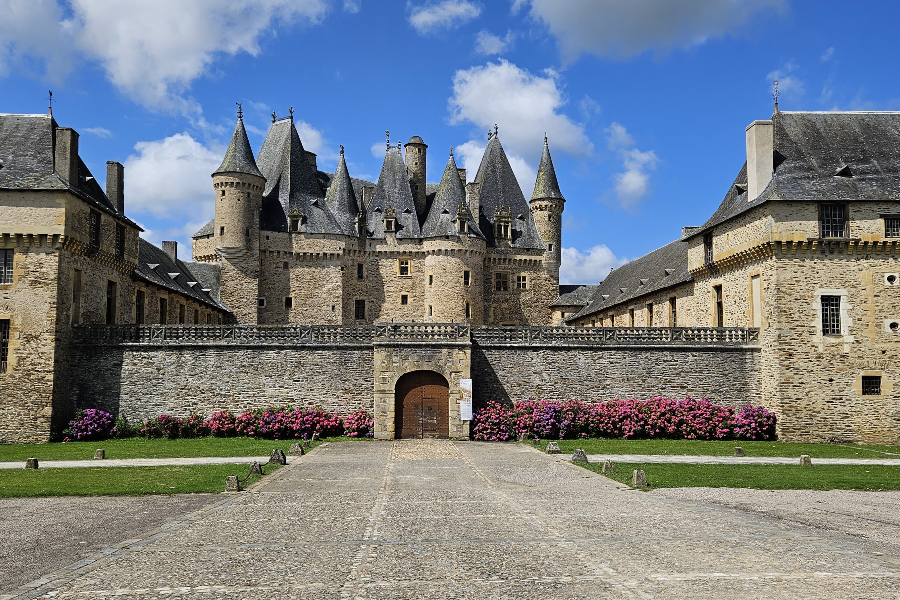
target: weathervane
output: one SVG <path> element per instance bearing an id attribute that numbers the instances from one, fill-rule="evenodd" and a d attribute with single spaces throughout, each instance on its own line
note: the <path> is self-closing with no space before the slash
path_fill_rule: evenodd
<path id="1" fill-rule="evenodd" d="M 489 129 L 487 133 L 488 139 L 489 140 L 491 140 L 493 134 L 491 130 Z"/>
<path id="2" fill-rule="evenodd" d="M 773 89 L 772 96 L 775 102 L 775 112 L 779 111 L 778 101 L 780 96 L 780 93 L 778 87 L 778 80 L 776 79 L 773 83 Z"/>
<path id="3" fill-rule="evenodd" d="M 498 126 L 496 123 L 494 126 L 494 137 L 498 137 Z"/>
<path id="4" fill-rule="evenodd" d="M 273 110 L 271 117 L 272 117 L 272 123 L 275 123 L 276 119 L 276 112 Z"/>
<path id="5" fill-rule="evenodd" d="M 52 115 L 52 100 L 53 102 L 52 94 L 52 90 L 48 91 L 49 95 L 48 100 L 49 102 L 48 113 L 51 117 Z"/>
<path id="6" fill-rule="evenodd" d="M 238 119 L 242 119 L 242 103 L 240 102 L 236 102 L 236 104 L 238 107 L 238 114 L 237 112 Z"/>
<path id="7" fill-rule="evenodd" d="M 389 130 L 385 130 L 386 140 L 386 150 L 388 150 L 390 149 Z"/>
<path id="8" fill-rule="evenodd" d="M 344 154 L 344 146 L 342 145 L 340 145 L 340 155 L 343 156 Z"/>
<path id="9" fill-rule="evenodd" d="M 289 116 L 292 123 L 293 121 L 293 115 L 294 113 L 292 105 L 289 109 Z"/>
<path id="10" fill-rule="evenodd" d="M 450 155 L 452 158 L 453 154 L 453 146 L 451 146 L 450 149 Z"/>

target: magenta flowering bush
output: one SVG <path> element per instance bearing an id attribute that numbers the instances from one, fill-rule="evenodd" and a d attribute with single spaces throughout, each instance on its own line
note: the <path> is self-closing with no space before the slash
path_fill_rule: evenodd
<path id="1" fill-rule="evenodd" d="M 223 410 L 215 413 L 206 420 L 206 425 L 211 435 L 217 437 L 232 437 L 237 435 L 236 426 L 236 418 L 233 412 L 229 410 Z"/>
<path id="2" fill-rule="evenodd" d="M 348 437 L 373 437 L 374 433 L 374 419 L 372 414 L 364 410 L 358 410 L 346 416 L 343 421 L 344 435 Z"/>
<path id="3" fill-rule="evenodd" d="M 525 401 L 507 407 L 496 402 L 488 402 L 474 414 L 472 433 L 473 439 L 489 441 L 506 441 L 521 436 L 561 439 L 571 439 L 583 437 L 600 438 L 631 438 L 771 440 L 775 438 L 776 414 L 760 406 L 727 407 L 715 404 L 706 399 L 675 399 L 658 397 L 647 400 L 614 400 L 605 402 L 557 401 Z"/>
<path id="4" fill-rule="evenodd" d="M 63 441 L 76 441 L 99 440 L 107 439 L 115 435 L 115 421 L 111 413 L 98 409 L 83 409 L 77 411 L 74 419 L 70 421 L 63 433 Z"/>

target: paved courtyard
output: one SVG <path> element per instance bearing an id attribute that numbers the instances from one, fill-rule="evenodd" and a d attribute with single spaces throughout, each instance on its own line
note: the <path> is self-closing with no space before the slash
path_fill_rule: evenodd
<path id="1" fill-rule="evenodd" d="M 891 545 L 730 508 L 628 490 L 605 478 L 521 445 L 439 441 L 327 444 L 267 478 L 249 492 L 226 496 L 182 521 L 111 550 L 94 562 L 56 571 L 28 589 L 18 588 L 19 597 L 86 598 L 175 596 L 189 598 L 679 598 L 900 598 L 900 559 Z"/>

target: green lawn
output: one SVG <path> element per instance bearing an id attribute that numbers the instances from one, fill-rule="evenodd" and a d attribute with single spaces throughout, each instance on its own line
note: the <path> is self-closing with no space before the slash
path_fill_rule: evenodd
<path id="1" fill-rule="evenodd" d="M 587 454 L 655 454 L 715 456 L 733 456 L 735 446 L 743 447 L 746 456 L 773 457 L 798 457 L 803 454 L 807 454 L 814 458 L 900 458 L 900 447 L 896 446 L 813 444 L 747 441 L 652 440 L 597 439 L 584 439 L 580 440 L 557 440 L 562 453 L 570 454 L 577 448 L 583 448 Z M 553 440 L 542 440 L 540 448 L 545 449 L 548 442 Z"/>
<path id="2" fill-rule="evenodd" d="M 247 476 L 250 464 L 230 465 L 167 466 L 157 467 L 108 467 L 28 470 L 24 469 L 0 470 L 0 497 L 83 496 L 108 495 L 136 495 L 223 492 L 225 488 L 225 478 L 229 475 L 236 475 L 242 479 Z M 267 475 L 274 471 L 277 465 L 263 465 L 263 472 Z M 260 476 L 253 476 L 241 485 L 245 488 L 257 480 Z"/>
<path id="3" fill-rule="evenodd" d="M 274 448 L 279 448 L 287 453 L 291 443 L 299 440 L 282 440 L 276 441 L 242 437 L 232 438 L 207 437 L 192 439 L 156 439 L 134 438 L 98 441 L 34 444 L 20 444 L 0 445 L 0 462 L 11 461 L 23 461 L 30 457 L 37 457 L 39 461 L 93 459 L 95 449 L 104 448 L 106 459 L 138 458 L 218 457 L 269 456 Z M 326 438 L 321 441 L 344 441 L 358 438 L 337 438 Z M 317 441 L 314 446 L 322 442 Z"/>
<path id="4" fill-rule="evenodd" d="M 814 465 L 808 468 L 797 465 L 711 465 L 689 464 L 616 463 L 616 473 L 611 478 L 630 485 L 634 468 L 644 470 L 649 488 L 692 487 L 725 487 L 776 490 L 792 489 L 815 490 L 845 489 L 850 490 L 900 490 L 900 467 L 884 466 Z M 576 463 L 599 474 L 603 463 Z"/>

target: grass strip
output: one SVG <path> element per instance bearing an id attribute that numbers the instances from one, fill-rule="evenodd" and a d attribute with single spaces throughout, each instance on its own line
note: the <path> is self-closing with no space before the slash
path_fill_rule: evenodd
<path id="1" fill-rule="evenodd" d="M 623 463 L 615 463 L 616 473 L 607 476 L 620 482 L 630 485 L 634 469 L 644 470 L 649 488 L 702 487 L 722 487 L 770 490 L 850 490 L 879 491 L 900 489 L 900 467 L 876 465 L 814 465 L 808 468 L 797 465 L 714 465 L 690 464 Z M 601 473 L 602 463 L 575 463 L 597 473 Z"/>
<path id="2" fill-rule="evenodd" d="M 187 439 L 161 439 L 131 438 L 84 442 L 55 442 L 39 444 L 18 444 L 0 445 L 0 462 L 24 461 L 28 458 L 35 457 L 40 461 L 53 460 L 93 460 L 95 449 L 104 448 L 106 459 L 148 458 L 217 457 L 269 456 L 274 448 L 279 448 L 287 454 L 291 443 L 301 440 L 270 440 L 245 437 L 222 438 L 212 437 Z M 333 437 L 314 442 L 313 447 L 324 441 L 344 441 L 355 440 L 361 438 Z"/>
<path id="3" fill-rule="evenodd" d="M 583 448 L 587 454 L 680 455 L 719 456 L 733 456 L 735 447 L 743 447 L 746 456 L 771 457 L 798 457 L 803 454 L 807 454 L 814 458 L 900 458 L 900 447 L 896 446 L 816 444 L 806 443 L 792 443 L 765 441 L 722 441 L 649 439 L 645 440 L 603 439 L 556 440 L 563 453 L 570 454 L 577 448 Z M 546 444 L 551 440 L 542 440 L 541 449 L 546 448 Z"/>
<path id="4" fill-rule="evenodd" d="M 235 474 L 242 479 L 247 476 L 249 465 L 201 465 L 181 466 L 97 468 L 18 470 L 0 470 L 0 498 L 25 497 L 120 495 L 133 496 L 159 494 L 216 493 L 225 491 L 225 477 Z M 266 475 L 272 473 L 279 465 L 266 464 L 262 468 Z M 241 484 L 245 488 L 258 480 L 260 476 L 253 476 Z"/>

